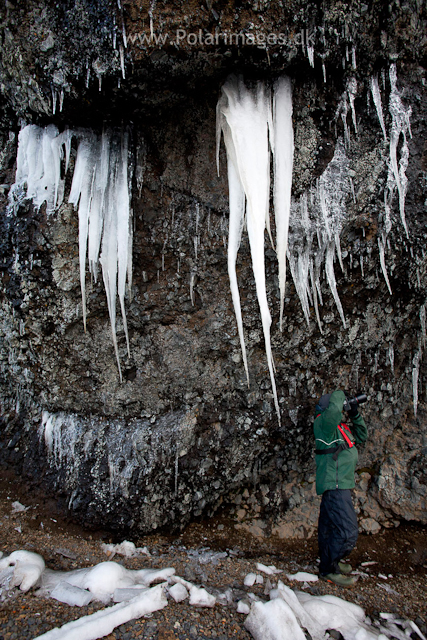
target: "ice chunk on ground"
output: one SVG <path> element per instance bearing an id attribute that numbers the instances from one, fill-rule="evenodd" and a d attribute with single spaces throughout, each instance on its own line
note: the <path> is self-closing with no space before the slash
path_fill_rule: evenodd
<path id="1" fill-rule="evenodd" d="M 305 640 L 305 635 L 299 625 L 293 612 L 287 604 L 282 599 L 275 599 L 266 603 L 258 602 L 254 602 L 251 606 L 250 612 L 244 623 L 245 628 L 249 631 L 256 640 L 290 640 Z"/>
<path id="2" fill-rule="evenodd" d="M 246 575 L 244 579 L 244 585 L 250 587 L 254 585 L 256 580 L 256 574 L 254 573 L 250 573 Z"/>
<path id="3" fill-rule="evenodd" d="M 287 603 L 294 613 L 301 626 L 307 630 L 311 636 L 312 640 L 324 640 L 324 632 L 320 625 L 307 613 L 299 601 L 295 593 L 288 587 L 279 580 L 277 589 L 270 593 L 270 598 L 280 597 Z"/>
<path id="4" fill-rule="evenodd" d="M 23 505 L 18 501 L 14 501 L 12 504 L 12 514 L 14 514 L 27 511 L 30 507 L 26 507 Z"/>
<path id="5" fill-rule="evenodd" d="M 119 588 L 114 590 L 113 597 L 113 602 L 117 603 L 122 602 L 128 601 L 130 600 L 143 591 L 149 589 L 141 585 L 134 585 L 136 586 L 125 588 Z"/>
<path id="6" fill-rule="evenodd" d="M 59 582 L 63 581 L 79 588 L 89 590 L 95 598 L 105 603 L 110 601 L 116 589 L 132 588 L 136 585 L 148 586 L 155 581 L 166 580 L 175 573 L 175 568 L 130 570 L 114 562 L 106 561 L 91 567 L 68 572 L 57 572 L 49 570 L 44 571 L 41 593 L 48 596 Z"/>
<path id="7" fill-rule="evenodd" d="M 211 608 L 215 606 L 216 598 L 205 590 L 204 588 L 200 588 L 193 585 L 190 589 L 190 597 L 189 604 L 194 606 L 201 607 L 207 607 Z"/>
<path id="8" fill-rule="evenodd" d="M 246 614 L 246 615 L 250 613 L 250 606 L 249 602 L 243 599 L 239 601 L 237 605 L 237 612 L 239 613 Z"/>
<path id="9" fill-rule="evenodd" d="M 283 572 L 282 571 L 278 569 L 273 565 L 267 566 L 261 563 L 257 563 L 256 566 L 257 570 L 261 571 L 267 574 L 268 575 L 273 575 L 279 573 Z"/>
<path id="10" fill-rule="evenodd" d="M 115 554 L 118 554 L 128 558 L 133 557 L 139 554 L 143 554 L 149 556 L 150 554 L 147 547 L 140 548 L 136 548 L 135 543 L 128 541 L 123 541 L 122 543 L 114 545 L 115 544 L 108 544 L 102 543 L 101 546 L 102 549 L 111 560 Z"/>
<path id="11" fill-rule="evenodd" d="M 318 576 L 313 574 L 301 571 L 298 572 L 294 574 L 287 574 L 287 578 L 290 580 L 298 581 L 303 582 L 314 582 L 318 581 Z"/>
<path id="12" fill-rule="evenodd" d="M 88 605 L 93 599 L 93 594 L 87 590 L 71 585 L 64 581 L 60 581 L 51 592 L 50 597 L 71 606 L 78 606 L 80 607 Z"/>
<path id="13" fill-rule="evenodd" d="M 45 563 L 43 558 L 38 554 L 23 550 L 19 550 L 13 552 L 8 556 L 0 560 L 0 571 L 13 567 L 13 575 L 10 583 L 10 587 L 19 586 L 22 591 L 27 591 L 38 583 L 42 575 L 45 568 Z"/>
<path id="14" fill-rule="evenodd" d="M 175 583 L 172 587 L 169 588 L 169 593 L 174 600 L 176 602 L 180 602 L 188 598 L 188 592 L 185 586 L 179 583 Z"/>
<path id="15" fill-rule="evenodd" d="M 161 609 L 167 606 L 167 600 L 165 596 L 163 585 L 158 585 L 138 595 L 130 601 L 121 603 L 68 623 L 59 628 L 55 628 L 40 636 L 34 640 L 95 640 L 109 634 L 117 627 L 133 619 L 135 619 Z"/>
<path id="16" fill-rule="evenodd" d="M 328 629 L 334 629 L 340 632 L 343 636 L 345 640 L 385 640 L 385 637 L 372 627 L 365 622 L 365 614 L 362 608 L 357 605 L 331 595 L 319 596 L 314 596 L 301 592 L 297 592 L 297 596 L 299 601 L 312 619 L 325 631 Z"/>

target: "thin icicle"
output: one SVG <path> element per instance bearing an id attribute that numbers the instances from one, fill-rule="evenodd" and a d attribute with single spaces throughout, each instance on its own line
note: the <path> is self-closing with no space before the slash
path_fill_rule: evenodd
<path id="1" fill-rule="evenodd" d="M 422 345 L 425 350 L 426 346 L 426 304 L 424 303 L 420 308 L 419 314 L 420 318 L 421 330 L 421 335 Z"/>
<path id="2" fill-rule="evenodd" d="M 89 215 L 92 192 L 95 160 L 95 141 L 92 137 L 87 139 L 83 139 L 79 144 L 71 189 L 68 202 L 73 204 L 76 209 L 78 205 L 79 225 L 79 249 L 80 279 L 82 298 L 82 304 L 84 329 L 86 332 L 86 319 L 87 315 L 86 302 L 85 271 L 86 273 L 86 259 L 89 225 Z"/>
<path id="3" fill-rule="evenodd" d="M 233 161 L 228 154 L 227 165 L 228 173 L 230 214 L 229 225 L 228 254 L 228 272 L 232 297 L 237 324 L 242 354 L 248 385 L 249 387 L 249 375 L 242 320 L 240 299 L 237 280 L 236 267 L 237 254 L 240 246 L 242 232 L 243 228 L 245 208 L 245 194 Z"/>
<path id="4" fill-rule="evenodd" d="M 293 162 L 294 142 L 292 120 L 292 91 L 290 79 L 284 76 L 278 80 L 274 88 L 273 108 L 274 170 L 275 179 L 274 184 L 274 201 L 276 232 L 276 246 L 279 271 L 280 306 L 280 332 L 283 327 L 283 314 L 286 279 L 286 258 L 290 212 Z"/>
<path id="5" fill-rule="evenodd" d="M 385 141 L 387 141 L 387 137 L 384 120 L 381 98 L 380 90 L 378 82 L 378 76 L 372 76 L 370 86 L 373 99 L 376 109 L 378 117 L 381 127 Z"/>
<path id="6" fill-rule="evenodd" d="M 394 375 L 394 349 L 393 344 L 390 344 L 388 351 L 388 352 L 390 363 L 391 370 L 393 375 Z"/>
<path id="7" fill-rule="evenodd" d="M 401 95 L 397 89 L 397 79 L 396 64 L 390 66 L 390 75 L 391 89 L 389 105 L 389 110 L 392 117 L 392 123 L 390 135 L 390 160 L 399 196 L 399 209 L 401 220 L 407 236 L 409 238 L 405 215 L 405 200 L 407 188 L 406 168 L 408 164 L 409 152 L 407 142 L 407 134 L 412 137 L 410 126 L 410 118 L 412 111 L 411 107 L 405 107 L 402 102 Z M 397 159 L 397 148 L 401 134 L 403 138 L 400 163 L 398 168 Z"/>
<path id="8" fill-rule="evenodd" d="M 414 357 L 412 363 L 413 368 L 412 369 L 413 394 L 414 417 L 416 417 L 417 413 L 418 401 L 418 381 L 419 377 L 420 357 L 420 353 L 418 350 Z"/>

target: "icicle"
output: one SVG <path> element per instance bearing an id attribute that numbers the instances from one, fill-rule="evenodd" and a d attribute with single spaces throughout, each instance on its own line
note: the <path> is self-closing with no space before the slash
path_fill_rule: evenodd
<path id="1" fill-rule="evenodd" d="M 122 74 L 122 78 L 125 79 L 125 69 L 124 54 L 124 50 L 122 44 L 119 44 L 120 62 Z"/>
<path id="2" fill-rule="evenodd" d="M 71 189 L 69 197 L 69 203 L 73 204 L 76 209 L 78 204 L 79 224 L 79 246 L 80 278 L 82 298 L 82 304 L 84 329 L 86 332 L 86 303 L 85 282 L 86 260 L 87 246 L 89 226 L 89 207 L 91 198 L 92 184 L 94 172 L 95 156 L 95 139 L 93 135 L 88 138 L 84 138 L 79 144 Z"/>
<path id="3" fill-rule="evenodd" d="M 420 358 L 420 352 L 418 351 L 414 356 L 412 363 L 413 368 L 412 369 L 413 394 L 414 417 L 416 417 L 417 413 L 418 401 L 418 380 L 419 376 Z"/>
<path id="4" fill-rule="evenodd" d="M 389 347 L 388 352 L 390 363 L 391 370 L 393 375 L 394 375 L 394 349 L 393 344 L 390 344 Z"/>
<path id="5" fill-rule="evenodd" d="M 426 338 L 427 340 L 426 331 L 426 304 L 424 303 L 420 308 L 419 314 L 420 318 L 421 330 L 421 335 L 422 345 L 425 350 L 426 346 Z"/>
<path id="6" fill-rule="evenodd" d="M 336 121 L 340 115 L 342 120 L 344 128 L 344 137 L 347 149 L 350 144 L 350 135 L 349 128 L 347 124 L 347 118 L 349 103 L 352 115 L 352 119 L 355 132 L 357 133 L 357 124 L 354 103 L 355 97 L 357 93 L 357 82 L 355 78 L 349 78 L 346 89 L 342 96 L 336 111 L 335 118 Z"/>
<path id="7" fill-rule="evenodd" d="M 190 278 L 190 297 L 192 305 L 193 307 L 195 302 L 194 297 L 194 287 L 196 279 L 196 273 L 194 272 L 192 272 Z"/>
<path id="8" fill-rule="evenodd" d="M 325 64 L 326 63 L 322 62 L 323 79 L 324 83 L 328 82 L 327 81 L 326 70 Z"/>
<path id="9" fill-rule="evenodd" d="M 279 269 L 280 311 L 280 329 L 282 332 L 284 302 L 286 279 L 286 257 L 290 212 L 294 143 L 292 121 L 292 92 L 290 78 L 282 77 L 276 84 L 274 90 L 273 108 L 274 166 L 274 202 L 276 229 L 276 246 Z"/>
<path id="10" fill-rule="evenodd" d="M 129 235 L 131 234 L 132 223 L 130 215 L 130 204 L 128 178 L 128 154 L 129 136 L 127 132 L 123 132 L 121 137 L 120 154 L 118 159 L 116 191 L 117 240 L 118 283 L 117 288 L 121 308 L 121 312 L 127 346 L 128 355 L 130 358 L 130 347 L 124 301 L 128 268 Z"/>
<path id="11" fill-rule="evenodd" d="M 53 86 L 51 90 L 52 92 L 52 114 L 55 115 L 56 111 L 57 96 L 57 92 L 55 87 L 54 89 Z"/>
<path id="12" fill-rule="evenodd" d="M 310 65 L 310 66 L 314 68 L 314 46 L 307 45 L 307 53 Z"/>
<path id="13" fill-rule="evenodd" d="M 224 85 L 217 109 L 217 164 L 218 162 L 218 141 L 222 128 L 228 156 L 235 165 L 235 170 L 247 199 L 247 227 L 257 294 L 261 314 L 267 359 L 277 416 L 280 424 L 280 413 L 274 376 L 270 339 L 271 316 L 268 307 L 265 282 L 264 247 L 264 232 L 267 226 L 270 183 L 270 161 L 268 139 L 268 130 L 272 128 L 271 102 L 269 93 L 260 81 L 253 92 L 247 89 L 242 80 L 231 78 Z"/>
<path id="14" fill-rule="evenodd" d="M 384 277 L 389 291 L 390 295 L 392 295 L 392 291 L 387 272 L 385 261 L 385 247 L 381 238 L 379 236 L 378 241 L 380 257 L 380 262 Z"/>
<path id="15" fill-rule="evenodd" d="M 354 46 L 352 48 L 352 66 L 353 70 L 355 70 L 357 69 L 356 58 L 356 50 Z"/>
<path id="16" fill-rule="evenodd" d="M 409 238 L 405 217 L 405 200 L 407 188 L 407 184 L 406 169 L 408 164 L 409 152 L 407 141 L 407 134 L 412 137 L 410 126 L 410 118 L 412 111 L 411 107 L 405 108 L 401 100 L 401 96 L 396 87 L 397 79 L 396 64 L 390 66 L 390 75 L 391 89 L 389 105 L 389 110 L 392 117 L 392 123 L 390 137 L 390 159 L 395 181 L 399 195 L 399 208 L 401 220 L 407 236 Z M 400 163 L 398 168 L 397 161 L 397 147 L 401 134 L 403 138 Z"/>
<path id="17" fill-rule="evenodd" d="M 154 39 L 154 35 L 153 18 L 154 11 L 156 4 L 156 0 L 151 0 L 150 6 L 148 11 L 150 22 L 150 31 L 151 41 L 155 40 Z"/>
<path id="18" fill-rule="evenodd" d="M 357 82 L 355 78 L 350 78 L 348 82 L 347 89 L 352 115 L 353 124 L 355 132 L 357 134 L 357 129 L 356 116 L 354 104 L 355 97 L 357 93 Z"/>
<path id="19" fill-rule="evenodd" d="M 376 109 L 378 117 L 384 137 L 384 140 L 387 141 L 387 137 L 384 120 L 382 106 L 380 91 L 378 81 L 378 77 L 375 76 L 371 78 L 370 86 L 373 99 Z"/>

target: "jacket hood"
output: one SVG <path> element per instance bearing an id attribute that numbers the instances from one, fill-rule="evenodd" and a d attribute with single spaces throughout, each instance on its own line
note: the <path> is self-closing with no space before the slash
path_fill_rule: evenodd
<path id="1" fill-rule="evenodd" d="M 319 413 L 321 413 L 326 409 L 328 408 L 330 400 L 330 398 L 332 394 L 330 393 L 322 396 L 318 401 L 315 408 L 315 413 L 316 417 Z"/>

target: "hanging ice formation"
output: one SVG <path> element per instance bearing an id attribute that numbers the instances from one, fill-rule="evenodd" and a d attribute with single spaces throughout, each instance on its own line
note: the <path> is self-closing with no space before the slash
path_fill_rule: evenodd
<path id="1" fill-rule="evenodd" d="M 357 134 L 357 124 L 354 103 L 355 97 L 357 93 L 357 82 L 355 78 L 349 78 L 346 89 L 342 95 L 335 116 L 336 121 L 340 115 L 343 122 L 344 130 L 344 136 L 346 148 L 349 148 L 350 144 L 350 131 L 347 122 L 347 117 L 349 106 L 351 111 L 353 124 L 355 132 Z"/>
<path id="2" fill-rule="evenodd" d="M 384 196 L 384 210 L 381 233 L 378 238 L 381 267 L 390 293 L 392 293 L 385 262 L 385 249 L 388 235 L 392 227 L 391 209 L 396 189 L 399 197 L 399 210 L 401 221 L 407 237 L 409 238 L 405 215 L 405 202 L 408 180 L 406 174 L 409 158 L 409 150 L 407 140 L 408 135 L 412 137 L 410 126 L 411 107 L 405 107 L 401 99 L 401 95 L 396 86 L 397 80 L 396 64 L 392 64 L 389 73 L 391 88 L 389 102 L 389 111 L 392 119 L 389 137 L 389 157 L 387 181 Z M 382 111 L 381 97 L 377 78 L 371 78 L 371 91 L 385 140 L 387 139 Z M 397 155 L 397 150 L 401 135 L 403 140 L 400 152 L 400 159 L 398 164 Z"/>
<path id="3" fill-rule="evenodd" d="M 292 199 L 288 254 L 291 272 L 307 323 L 309 323 L 309 305 L 313 304 L 320 331 L 322 331 L 319 313 L 318 304 L 322 304 L 320 281 L 321 267 L 325 265 L 326 278 L 344 326 L 347 326 L 337 289 L 334 267 L 335 254 L 337 256 L 342 269 L 343 267 L 340 243 L 340 236 L 346 216 L 346 200 L 351 190 L 350 180 L 348 175 L 349 163 L 342 139 L 338 139 L 333 158 L 314 186 L 297 200 Z"/>
<path id="4" fill-rule="evenodd" d="M 19 134 L 16 178 L 9 197 L 9 212 L 14 211 L 24 198 L 31 199 L 38 209 L 45 201 L 48 215 L 62 204 L 64 197 L 64 177 L 68 170 L 72 137 L 77 138 L 79 142 L 69 200 L 78 209 L 79 223 L 79 245 L 80 277 L 82 296 L 83 319 L 85 330 L 87 317 L 85 283 L 86 257 L 89 264 L 89 270 L 96 283 L 98 273 L 98 263 L 101 263 L 103 278 L 106 292 L 114 347 L 121 381 L 122 379 L 116 333 L 116 293 L 118 293 L 127 345 L 129 354 L 129 341 L 124 303 L 126 280 L 130 292 L 132 275 L 132 232 L 129 189 L 128 150 L 128 132 L 115 133 L 108 131 L 99 136 L 89 130 L 65 131 L 60 134 L 55 126 L 51 125 L 43 129 L 34 125 L 27 125 Z"/>
<path id="5" fill-rule="evenodd" d="M 277 81 L 273 89 L 273 107 L 271 90 L 259 81 L 253 90 L 247 88 L 242 79 L 231 78 L 224 84 L 217 108 L 217 164 L 219 172 L 219 150 L 221 131 L 224 137 L 227 155 L 230 213 L 229 223 L 228 268 L 231 290 L 246 373 L 249 384 L 249 377 L 236 272 L 236 262 L 245 216 L 251 252 L 253 269 L 264 334 L 267 359 L 277 415 L 280 424 L 280 416 L 274 374 L 274 365 L 271 351 L 270 334 L 271 319 L 266 292 L 264 254 L 264 234 L 266 227 L 271 239 L 269 215 L 270 173 L 270 146 L 274 155 L 274 173 L 275 177 L 274 192 L 281 307 L 283 303 L 286 274 L 286 250 L 289 219 L 293 156 L 293 143 L 291 86 L 289 78 L 283 77 Z"/>

